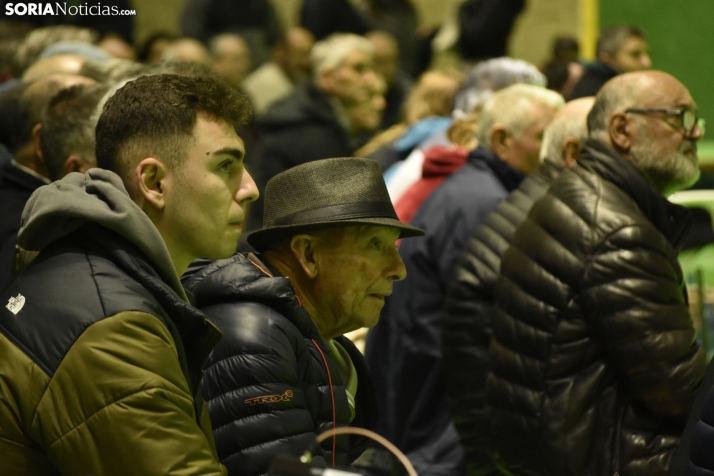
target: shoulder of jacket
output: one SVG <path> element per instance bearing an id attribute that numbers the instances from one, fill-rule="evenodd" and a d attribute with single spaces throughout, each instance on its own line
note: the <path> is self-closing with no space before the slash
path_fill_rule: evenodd
<path id="1" fill-rule="evenodd" d="M 97 322 L 129 310 L 160 316 L 164 314 L 163 308 L 149 291 L 125 273 L 107 258 L 86 252 L 80 247 L 65 241 L 52 246 L 40 254 L 3 294 L 3 306 L 0 310 L 0 331 L 12 340 L 18 346 L 49 375 L 53 374 L 72 345 L 86 328 Z"/>
<path id="2" fill-rule="evenodd" d="M 215 324 L 223 333 L 223 338 L 216 347 L 217 350 L 231 348 L 239 352 L 258 353 L 273 351 L 280 351 L 287 345 L 296 350 L 304 347 L 306 338 L 292 321 L 276 309 L 265 303 L 247 301 L 218 303 L 201 309 L 209 320 Z"/>

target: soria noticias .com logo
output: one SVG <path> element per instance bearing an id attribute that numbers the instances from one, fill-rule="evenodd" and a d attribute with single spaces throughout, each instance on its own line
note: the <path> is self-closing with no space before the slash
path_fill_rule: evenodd
<path id="1" fill-rule="evenodd" d="M 90 5 L 86 3 L 79 5 L 68 5 L 67 2 L 55 2 L 54 4 L 50 3 L 7 3 L 5 6 L 5 15 L 10 16 L 111 16 L 136 16 L 136 10 L 123 10 L 115 6 L 97 4 L 95 5 Z"/>

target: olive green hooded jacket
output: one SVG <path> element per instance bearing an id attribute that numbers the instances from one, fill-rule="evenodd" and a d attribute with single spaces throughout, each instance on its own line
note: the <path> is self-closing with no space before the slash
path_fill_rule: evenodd
<path id="1" fill-rule="evenodd" d="M 222 335 L 187 299 L 158 230 L 129 197 L 117 175 L 94 168 L 85 175 L 76 173 L 36 191 L 25 208 L 18 242 L 24 249 L 42 251 L 0 298 L 0 473 L 11 475 L 222 475 L 225 471 L 217 459 L 208 416 L 200 392 L 201 364 Z"/>

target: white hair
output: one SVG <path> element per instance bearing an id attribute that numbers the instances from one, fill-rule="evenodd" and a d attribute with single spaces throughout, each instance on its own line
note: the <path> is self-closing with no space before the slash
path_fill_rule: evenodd
<path id="1" fill-rule="evenodd" d="M 506 57 L 500 57 L 481 62 L 470 71 L 466 80 L 455 98 L 454 112 L 455 116 L 470 114 L 479 108 L 497 91 L 518 83 L 522 83 L 545 87 L 547 82 L 546 77 L 532 64 L 523 60 Z"/>
<path id="2" fill-rule="evenodd" d="M 515 84 L 497 92 L 486 102 L 479 118 L 477 133 L 477 141 L 484 146 L 490 146 L 491 140 L 490 134 L 493 126 L 502 123 L 515 138 L 520 138 L 527 128 L 534 122 L 533 109 L 539 106 L 545 106 L 557 110 L 565 104 L 561 95 L 543 87 L 527 84 Z"/>
<path id="3" fill-rule="evenodd" d="M 339 67 L 345 59 L 349 53 L 355 50 L 361 51 L 371 56 L 374 54 L 374 47 L 372 43 L 364 37 L 354 34 L 340 33 L 336 33 L 320 41 L 316 42 L 311 51 L 311 62 L 316 79 L 324 72 L 333 70 Z"/>
<path id="4" fill-rule="evenodd" d="M 547 159 L 558 164 L 562 163 L 564 159 L 562 145 L 564 140 L 571 137 L 583 145 L 588 137 L 588 130 L 585 116 L 578 118 L 566 114 L 555 118 L 547 127 L 544 131 L 540 152 L 540 157 L 541 161 Z"/>

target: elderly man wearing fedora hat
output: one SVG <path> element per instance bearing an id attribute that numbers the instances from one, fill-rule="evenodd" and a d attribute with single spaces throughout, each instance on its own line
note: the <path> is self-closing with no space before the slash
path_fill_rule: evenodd
<path id="1" fill-rule="evenodd" d="M 406 270 L 395 244 L 398 239 L 423 235 L 423 231 L 398 221 L 377 163 L 363 158 L 337 158 L 310 162 L 285 171 L 268 182 L 265 194 L 264 227 L 248 236 L 249 243 L 262 254 L 235 255 L 227 260 L 196 263 L 183 278 L 185 287 L 196 296 L 196 304 L 224 333 L 224 337 L 209 358 L 201 390 L 208 404 L 220 459 L 231 474 L 256 475 L 265 473 L 276 454 L 300 455 L 312 448 L 316 457 L 331 465 L 352 463 L 367 447 L 365 439 L 351 437 L 332 438 L 314 449 L 316 435 L 330 428 L 347 425 L 370 428 L 376 425 L 377 410 L 369 370 L 362 355 L 343 334 L 352 330 L 375 325 L 394 282 L 405 278 Z"/>

